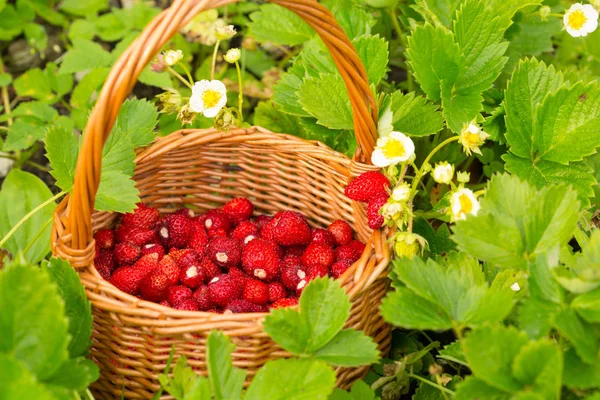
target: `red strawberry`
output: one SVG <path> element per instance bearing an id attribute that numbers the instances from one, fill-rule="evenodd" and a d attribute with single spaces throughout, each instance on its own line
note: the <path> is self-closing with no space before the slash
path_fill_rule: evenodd
<path id="1" fill-rule="evenodd" d="M 312 230 L 311 235 L 311 243 L 318 243 L 325 244 L 330 246 L 334 246 L 335 242 L 333 237 L 329 231 L 325 229 L 320 228 L 316 228 Z"/>
<path id="2" fill-rule="evenodd" d="M 174 308 L 178 310 L 191 311 L 198 311 L 198 306 L 195 300 L 190 298 L 190 299 L 185 300 L 175 305 Z"/>
<path id="3" fill-rule="evenodd" d="M 243 291 L 243 299 L 255 304 L 259 304 L 261 305 L 266 304 L 269 300 L 269 289 L 268 285 L 259 280 L 253 279 L 247 279 Z"/>
<path id="4" fill-rule="evenodd" d="M 228 275 L 223 274 L 213 278 L 208 285 L 210 301 L 219 307 L 225 307 L 233 300 L 239 299 L 242 293 L 242 289 L 236 279 Z"/>
<path id="5" fill-rule="evenodd" d="M 206 278 L 206 272 L 200 267 L 194 265 L 184 268 L 182 268 L 180 274 L 179 279 L 182 284 L 192 289 L 196 289 L 202 284 L 203 284 Z"/>
<path id="6" fill-rule="evenodd" d="M 372 172 L 367 172 L 360 175 L 351 181 L 346 187 L 344 192 L 347 197 L 355 201 L 368 202 L 375 197 L 386 194 L 389 187 L 390 183 L 387 177 L 378 171 L 370 171 Z"/>
<path id="7" fill-rule="evenodd" d="M 207 231 L 213 231 L 218 229 L 222 229 L 226 232 L 229 232 L 231 228 L 231 222 L 228 216 L 219 210 L 211 210 L 206 213 L 206 217 L 204 221 L 204 225 Z"/>
<path id="8" fill-rule="evenodd" d="M 278 212 L 272 217 L 267 221 L 263 222 L 259 229 L 260 237 L 265 240 L 275 241 L 274 230 L 278 223 L 281 217 L 282 212 Z"/>
<path id="9" fill-rule="evenodd" d="M 171 306 L 167 300 L 162 300 L 159 304 L 166 307 L 171 307 Z"/>
<path id="10" fill-rule="evenodd" d="M 224 214 L 226 214 L 233 223 L 239 223 L 246 220 L 250 219 L 254 211 L 254 207 L 251 201 L 246 198 L 234 198 L 224 205 L 221 209 Z"/>
<path id="11" fill-rule="evenodd" d="M 158 264 L 157 271 L 159 271 L 166 275 L 168 279 L 170 285 L 175 285 L 179 282 L 180 268 L 177 264 L 173 259 L 173 258 L 168 255 L 162 258 Z"/>
<path id="12" fill-rule="evenodd" d="M 272 219 L 272 217 L 267 215 L 260 215 L 255 218 L 254 217 L 254 222 L 257 226 L 259 229 L 259 230 L 265 225 Z"/>
<path id="13" fill-rule="evenodd" d="M 285 288 L 282 283 L 278 282 L 272 282 L 268 284 L 268 301 L 270 302 L 274 302 L 278 301 L 278 300 L 286 297 L 287 293 Z"/>
<path id="14" fill-rule="evenodd" d="M 221 228 L 216 228 L 218 229 L 209 229 L 207 233 L 207 236 L 210 238 L 221 237 L 228 237 L 227 231 L 225 229 Z"/>
<path id="15" fill-rule="evenodd" d="M 305 219 L 292 211 L 284 211 L 280 216 L 278 221 L 273 228 L 273 237 L 277 243 L 283 246 L 290 246 L 305 245 L 309 243 L 311 239 L 311 230 Z"/>
<path id="16" fill-rule="evenodd" d="M 143 299 L 155 302 L 159 302 L 165 299 L 167 295 L 167 291 L 170 285 L 168 276 L 163 273 L 157 270 L 148 275 L 141 281 L 140 285 L 140 289 Z"/>
<path id="17" fill-rule="evenodd" d="M 193 210 L 186 208 L 182 208 L 178 210 L 173 214 L 181 215 L 184 216 L 189 219 L 193 219 L 195 216 L 195 214 Z"/>
<path id="18" fill-rule="evenodd" d="M 237 313 L 247 313 L 262 312 L 266 312 L 266 307 L 249 302 L 243 299 L 237 299 L 230 302 L 225 309 L 226 312 Z"/>
<path id="19" fill-rule="evenodd" d="M 115 231 L 115 238 L 118 243 L 130 242 L 138 246 L 154 242 L 154 243 L 158 241 L 156 234 L 153 230 L 142 229 L 134 226 L 121 224 Z"/>
<path id="20" fill-rule="evenodd" d="M 127 225 L 139 228 L 140 229 L 153 229 L 155 225 L 159 218 L 159 210 L 149 207 L 144 204 L 140 203 L 133 213 L 130 213 L 123 215 L 121 222 L 123 225 Z"/>
<path id="21" fill-rule="evenodd" d="M 330 272 L 332 277 L 336 279 L 337 279 L 351 266 L 353 262 L 351 260 L 347 260 L 341 259 L 343 260 L 336 261 L 331 267 Z"/>
<path id="22" fill-rule="evenodd" d="M 151 243 L 145 245 L 141 247 L 141 256 L 154 253 L 158 254 L 158 256 L 159 260 L 163 258 L 165 251 L 161 244 L 157 243 Z"/>
<path id="23" fill-rule="evenodd" d="M 190 240 L 187 246 L 192 249 L 197 253 L 198 259 L 202 259 L 205 255 L 206 249 L 208 242 L 208 237 L 205 231 L 203 230 L 197 230 L 192 233 Z"/>
<path id="24" fill-rule="evenodd" d="M 269 281 L 276 277 L 279 271 L 280 256 L 277 247 L 274 243 L 259 239 L 254 239 L 245 246 L 242 253 L 242 265 L 246 273 L 263 280 Z"/>
<path id="25" fill-rule="evenodd" d="M 115 259 L 113 254 L 110 250 L 104 249 L 96 252 L 94 260 L 94 264 L 100 273 L 99 265 L 103 269 L 109 271 L 109 275 L 116 267 Z"/>
<path id="26" fill-rule="evenodd" d="M 249 276 L 245 274 L 242 270 L 238 268 L 233 267 L 229 269 L 228 274 L 230 276 L 234 278 L 239 283 L 240 287 L 242 287 L 243 288 Z"/>
<path id="27" fill-rule="evenodd" d="M 317 277 L 322 277 L 327 276 L 329 272 L 329 268 L 325 266 L 321 265 L 315 265 L 310 267 L 309 267 L 306 273 L 306 281 L 308 282 L 316 278 Z"/>
<path id="28" fill-rule="evenodd" d="M 169 248 L 175 247 L 176 248 L 184 248 L 189 242 L 192 230 L 192 222 L 186 217 L 179 214 L 171 214 L 159 221 L 159 227 L 157 231 L 160 238 L 164 245 Z"/>
<path id="29" fill-rule="evenodd" d="M 174 306 L 181 303 L 186 300 L 190 299 L 192 295 L 192 291 L 188 287 L 184 286 L 170 286 L 167 291 L 167 299 L 170 304 Z"/>
<path id="30" fill-rule="evenodd" d="M 387 193 L 386 195 L 379 196 L 374 198 L 368 203 L 367 210 L 367 214 L 368 224 L 371 229 L 380 229 L 383 225 L 385 220 L 383 216 L 379 214 L 379 211 L 386 203 L 388 199 Z"/>
<path id="31" fill-rule="evenodd" d="M 141 254 L 140 247 L 134 245 L 130 243 L 120 243 L 115 246 L 114 253 L 115 258 L 116 262 L 120 265 L 131 264 L 135 262 L 139 258 Z"/>
<path id="32" fill-rule="evenodd" d="M 353 262 L 359 259 L 361 254 L 357 253 L 354 249 L 353 247 L 348 244 L 349 245 L 344 245 L 339 247 L 335 249 L 336 261 L 338 261 L 346 259 L 350 260 Z"/>
<path id="33" fill-rule="evenodd" d="M 292 256 L 297 257 L 301 257 L 304 252 L 306 248 L 307 247 L 301 246 L 294 246 L 292 247 L 286 247 L 284 251 L 284 257 Z"/>
<path id="34" fill-rule="evenodd" d="M 346 222 L 342 220 L 335 220 L 327 229 L 332 236 L 336 245 L 340 246 L 345 245 L 351 242 L 353 238 L 353 231 L 351 226 Z"/>
<path id="35" fill-rule="evenodd" d="M 207 254 L 215 264 L 227 269 L 240 264 L 241 258 L 241 251 L 242 251 L 239 241 L 233 238 L 222 237 L 218 237 L 211 240 L 207 248 Z"/>
<path id="36" fill-rule="evenodd" d="M 139 292 L 141 281 L 155 269 L 158 263 L 157 257 L 154 253 L 143 257 L 139 260 L 131 267 L 121 267 L 114 271 L 110 279 L 110 283 L 124 292 L 135 296 Z"/>
<path id="37" fill-rule="evenodd" d="M 275 301 L 272 305 L 271 303 L 270 308 L 278 308 L 289 307 L 294 306 L 298 304 L 298 298 L 293 297 L 291 298 L 285 298 Z"/>
<path id="38" fill-rule="evenodd" d="M 215 307 L 214 306 L 210 299 L 208 287 L 207 285 L 202 285 L 193 293 L 193 297 L 196 301 L 198 306 L 198 311 L 207 311 Z"/>
<path id="39" fill-rule="evenodd" d="M 258 237 L 259 233 L 258 226 L 254 222 L 250 221 L 243 221 L 237 225 L 235 229 L 231 233 L 231 237 L 236 239 L 240 241 L 241 243 L 245 244 L 254 238 Z"/>
<path id="40" fill-rule="evenodd" d="M 363 243 L 357 240 L 352 240 L 348 245 L 354 249 L 356 253 L 357 253 L 362 256 L 363 251 L 364 252 L 366 245 Z"/>
<path id="41" fill-rule="evenodd" d="M 335 260 L 335 255 L 334 251 L 331 247 L 324 244 L 313 243 L 308 246 L 304 253 L 302 257 L 302 262 L 304 266 L 309 267 L 318 266 L 322 266 L 327 268 L 331 266 Z"/>
<path id="42" fill-rule="evenodd" d="M 302 280 L 306 278 L 306 268 L 302 264 L 300 259 L 296 257 L 287 258 L 282 262 L 281 271 L 281 281 L 288 289 L 292 290 L 296 290 L 298 283 Z"/>
<path id="43" fill-rule="evenodd" d="M 113 248 L 115 243 L 114 236 L 114 231 L 111 229 L 100 229 L 94 234 L 94 238 L 96 242 L 96 249 L 104 249 L 108 250 Z"/>
<path id="44" fill-rule="evenodd" d="M 171 249 L 168 254 L 176 261 L 177 265 L 181 268 L 185 268 L 194 265 L 198 265 L 198 258 L 196 253 L 191 249 Z"/>
<path id="45" fill-rule="evenodd" d="M 154 253 L 153 254 L 149 254 L 142 257 L 131 267 L 138 270 L 143 272 L 145 276 L 156 269 L 158 265 L 158 254 Z"/>
<path id="46" fill-rule="evenodd" d="M 199 266 L 205 270 L 207 276 L 207 280 L 211 280 L 222 273 L 222 271 L 219 266 L 212 262 L 210 258 L 206 256 L 200 263 Z"/>

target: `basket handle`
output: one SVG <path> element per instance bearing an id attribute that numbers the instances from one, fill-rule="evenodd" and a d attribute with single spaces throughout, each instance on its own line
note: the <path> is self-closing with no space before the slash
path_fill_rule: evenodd
<path id="1" fill-rule="evenodd" d="M 185 26 L 199 12 L 237 2 L 239 0 L 175 0 L 171 6 L 158 15 L 120 57 L 109 74 L 86 126 L 81 149 L 77 164 L 72 194 L 69 201 L 69 217 L 65 224 L 66 234 L 70 234 L 71 243 L 69 247 L 74 250 L 83 250 L 92 241 L 91 217 L 94 207 L 95 198 L 100 181 L 102 150 L 114 124 L 122 104 L 131 91 L 141 72 L 167 41 Z M 297 14 L 317 32 L 327 46 L 347 88 L 353 112 L 354 129 L 359 149 L 356 156 L 360 160 L 369 160 L 377 138 L 376 120 L 377 116 L 377 106 L 369 85 L 366 71 L 352 44 L 331 13 L 316 0 L 266 0 L 285 7 Z"/>

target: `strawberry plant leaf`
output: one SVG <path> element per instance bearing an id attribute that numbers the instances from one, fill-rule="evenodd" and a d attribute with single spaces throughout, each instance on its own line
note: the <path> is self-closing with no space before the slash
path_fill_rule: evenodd
<path id="1" fill-rule="evenodd" d="M 188 364 L 185 356 L 181 356 L 173 369 L 172 377 L 167 374 L 160 374 L 158 377 L 162 387 L 166 390 L 177 400 L 197 399 L 208 399 L 212 398 L 210 383 L 208 379 L 195 373 Z"/>
<path id="2" fill-rule="evenodd" d="M 567 387 L 582 390 L 596 388 L 600 387 L 600 363 L 596 363 L 594 366 L 583 362 L 578 356 L 574 348 L 569 348 L 564 355 L 564 360 L 563 381 Z"/>
<path id="3" fill-rule="evenodd" d="M 401 287 L 390 293 L 383 299 L 380 310 L 382 315 L 385 320 L 397 326 L 409 329 L 432 330 L 447 330 L 452 328 L 452 322 L 450 318 L 440 306 L 417 295 L 408 289 Z M 410 304 L 410 307 L 406 307 L 405 304 Z"/>
<path id="4" fill-rule="evenodd" d="M 264 325 L 265 331 L 273 340 L 286 350 L 297 355 L 302 355 L 307 347 L 308 341 L 310 334 L 306 325 L 299 312 L 288 308 L 272 309 L 270 314 L 265 317 Z"/>
<path id="5" fill-rule="evenodd" d="M 306 137 L 306 132 L 302 126 L 298 117 L 282 112 L 276 108 L 272 102 L 268 101 L 262 101 L 256 106 L 254 117 L 254 124 L 265 128 L 277 133 L 284 133 L 291 134 L 302 137 Z"/>
<path id="6" fill-rule="evenodd" d="M 28 213 L 52 197 L 52 193 L 41 180 L 34 175 L 17 169 L 12 169 L 4 180 L 0 194 L 0 233 L 2 238 Z M 47 222 L 51 221 L 56 204 L 52 202 L 36 213 L 19 228 L 5 244 L 4 248 L 15 256 L 20 255 L 28 262 L 36 263 L 43 259 L 50 251 L 50 239 L 51 225 Z M 24 254 L 20 254 L 23 250 L 27 250 Z"/>
<path id="7" fill-rule="evenodd" d="M 551 302 L 550 302 L 533 295 L 524 300 L 520 306 L 518 312 L 518 325 L 520 329 L 527 333 L 528 336 L 533 339 L 537 339 L 545 336 L 549 334 L 552 328 L 552 321 L 555 314 L 560 311 L 560 306 Z"/>
<path id="8" fill-rule="evenodd" d="M 439 355 L 438 357 L 446 360 L 466 366 L 468 366 L 464 353 L 461 348 L 461 345 L 459 341 L 456 341 L 448 345 L 444 346 L 444 348 L 438 351 Z"/>
<path id="9" fill-rule="evenodd" d="M 597 365 L 600 361 L 599 351 L 600 347 L 597 336 L 594 333 L 594 326 L 582 320 L 572 308 L 568 308 L 561 311 L 554 316 L 554 327 L 561 335 L 569 340 L 575 349 L 578 355 L 586 364 Z"/>
<path id="10" fill-rule="evenodd" d="M 557 344 L 549 339 L 546 338 L 541 340 L 527 343 L 521 350 L 513 362 L 512 371 L 515 377 L 527 390 L 540 395 L 544 398 L 559 398 L 562 384 L 563 359 L 563 355 Z"/>
<path id="11" fill-rule="evenodd" d="M 566 261 L 566 266 L 554 269 L 555 279 L 567 290 L 574 293 L 585 293 L 600 287 L 600 231 L 594 230 L 591 235 L 588 243 L 583 249 L 581 253 L 577 253 L 571 260 Z"/>
<path id="12" fill-rule="evenodd" d="M 102 174 L 112 171 L 116 171 L 121 172 L 129 176 L 133 175 L 135 167 L 134 159 L 135 157 L 135 147 L 132 142 L 132 137 L 122 130 L 119 126 L 116 126 L 111 132 L 103 148 L 102 169 Z"/>
<path id="13" fill-rule="evenodd" d="M 155 106 L 146 100 L 131 99 L 124 102 L 120 110 L 115 126 L 122 130 L 125 135 L 129 137 L 135 148 L 150 144 L 155 139 L 154 129 L 157 123 L 158 117 L 158 111 Z"/>
<path id="14" fill-rule="evenodd" d="M 600 288 L 595 290 L 581 295 L 575 298 L 571 304 L 571 306 L 577 313 L 580 317 L 589 323 L 593 324 L 596 323 L 600 323 Z"/>
<path id="15" fill-rule="evenodd" d="M 257 372 L 243 400 L 261 400 L 265 399 L 276 400 L 325 399 L 333 390 L 336 380 L 334 370 L 322 361 L 310 359 L 281 359 L 268 362 Z M 274 384 L 274 382 L 285 382 L 285 384 Z"/>
<path id="16" fill-rule="evenodd" d="M 352 329 L 345 329 L 340 332 L 324 346 L 319 349 L 314 353 L 314 357 L 333 365 L 340 366 L 356 367 L 359 366 L 373 364 L 377 362 L 379 358 L 379 352 L 377 349 L 377 345 L 372 338 L 364 334 L 364 332 Z"/>
<path id="17" fill-rule="evenodd" d="M 13 86 L 17 94 L 22 97 L 32 97 L 40 100 L 49 101 L 53 99 L 52 89 L 50 80 L 46 74 L 39 68 L 34 68 L 29 70 L 14 80 Z"/>
<path id="18" fill-rule="evenodd" d="M 328 400 L 375 400 L 376 396 L 375 392 L 370 388 L 370 386 L 363 381 L 358 379 L 353 385 L 350 391 L 348 392 L 338 388 L 335 388 L 332 393 L 328 398 Z"/>
<path id="19" fill-rule="evenodd" d="M 281 111 L 290 114 L 303 117 L 311 117 L 302 107 L 299 103 L 297 94 L 299 86 L 301 85 L 305 72 L 304 68 L 301 64 L 296 62 L 290 67 L 286 73 L 282 74 L 280 79 L 274 88 L 274 95 L 273 99 Z"/>
<path id="20" fill-rule="evenodd" d="M 135 209 L 135 205 L 139 202 L 139 192 L 135 186 L 135 182 L 127 175 L 119 171 L 107 171 L 102 173 L 95 203 L 95 209 L 102 211 L 111 211 L 123 213 L 131 212 Z"/>
<path id="21" fill-rule="evenodd" d="M 98 12 L 108 8 L 109 2 L 108 0 L 90 0 L 83 2 L 76 0 L 63 0 L 58 8 L 70 14 L 83 17 L 97 14 Z"/>
<path id="22" fill-rule="evenodd" d="M 65 55 L 60 67 L 60 74 L 69 74 L 84 71 L 90 69 L 110 66 L 113 60 L 109 52 L 103 49 L 101 45 L 92 41 L 78 38 L 73 38 L 73 46 Z"/>
<path id="23" fill-rule="evenodd" d="M 473 399 L 486 400 L 508 400 L 512 398 L 510 394 L 504 391 L 489 385 L 482 380 L 469 375 L 464 381 L 458 384 L 456 393 L 455 394 L 455 399 L 460 400 L 469 400 Z"/>
<path id="24" fill-rule="evenodd" d="M 206 354 L 210 383 L 213 395 L 218 400 L 234 399 L 241 398 L 241 395 L 246 374 L 244 370 L 233 367 L 231 358 L 231 354 L 235 347 L 231 342 L 229 338 L 225 336 L 220 332 L 212 331 L 207 339 L 207 347 Z"/>
<path id="25" fill-rule="evenodd" d="M 73 107 L 80 108 L 84 108 L 89 105 L 92 94 L 101 88 L 107 76 L 110 69 L 107 67 L 98 67 L 100 68 L 95 68 L 88 72 L 79 82 L 71 94 L 70 103 Z"/>
<path id="26" fill-rule="evenodd" d="M 11 116 L 14 117 L 26 117 L 37 120 L 41 122 L 52 122 L 58 118 L 58 112 L 54 108 L 47 104 L 43 102 L 39 101 L 30 101 L 21 103 L 12 111 Z M 8 116 L 3 115 L 0 120 L 5 120 Z"/>
<path id="27" fill-rule="evenodd" d="M 292 46 L 300 44 L 312 38 L 315 34 L 314 30 L 297 15 L 291 11 L 278 5 L 272 4 L 265 4 L 260 7 L 259 11 L 253 12 L 249 16 L 251 22 L 248 24 L 249 34 L 259 41 L 264 42 L 273 42 L 282 45 L 287 45 Z"/>
<path id="28" fill-rule="evenodd" d="M 334 15 L 337 21 L 347 35 L 351 40 L 371 33 L 371 29 L 375 24 L 375 19 L 371 13 L 355 5 L 352 0 L 332 0 L 329 7 Z"/>
<path id="29" fill-rule="evenodd" d="M 32 146 L 37 141 L 43 138 L 46 131 L 45 127 L 37 124 L 25 122 L 23 119 L 17 119 L 10 127 L 7 134 L 3 149 L 5 151 L 16 151 L 25 149 Z"/>
<path id="30" fill-rule="evenodd" d="M 56 179 L 56 185 L 64 191 L 70 191 L 72 187 L 74 178 L 76 164 L 79 151 L 79 146 L 77 140 L 73 134 L 67 130 L 57 126 L 53 126 L 47 130 L 45 139 L 46 155 L 52 168 L 50 172 L 52 176 Z"/>
<path id="31" fill-rule="evenodd" d="M 438 106 L 427 102 L 425 98 L 417 95 L 413 92 L 406 94 L 396 90 L 391 97 L 391 110 L 393 114 L 392 121 L 394 130 L 404 133 L 410 136 L 424 136 L 434 134 L 440 131 L 444 125 L 444 119 L 441 112 L 438 111 Z"/>
<path id="32" fill-rule="evenodd" d="M 9 353 L 0 353 L 0 385 L 2 385 L 2 395 L 8 399 L 18 399 L 33 398 L 37 400 L 54 400 L 57 398 L 43 384 L 39 382 L 33 374 L 29 372 L 23 363 L 18 361 L 15 356 Z"/>
<path id="33" fill-rule="evenodd" d="M 89 385 L 98 379 L 99 375 L 99 368 L 93 361 L 82 357 L 78 357 L 76 358 L 72 358 L 64 362 L 50 379 L 45 382 L 49 385 L 56 386 L 73 391 L 84 392 Z"/>
<path id="34" fill-rule="evenodd" d="M 384 39 L 377 35 L 373 36 L 361 36 L 353 40 L 353 44 L 367 71 L 370 83 L 377 85 L 382 80 L 386 73 L 389 55 L 388 46 L 388 42 Z"/>
<path id="35" fill-rule="evenodd" d="M 318 124 L 325 126 L 331 129 L 353 129 L 353 120 L 351 107 L 345 84 L 340 74 L 320 74 L 320 76 L 307 78 L 299 85 L 297 94 L 298 102 L 306 112 L 317 119 Z"/>

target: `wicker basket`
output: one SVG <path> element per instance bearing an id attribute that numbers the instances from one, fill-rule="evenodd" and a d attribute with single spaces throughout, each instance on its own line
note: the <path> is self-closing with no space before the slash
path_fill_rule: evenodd
<path id="1" fill-rule="evenodd" d="M 315 226 L 325 226 L 335 219 L 343 219 L 352 224 L 360 240 L 367 243 L 366 249 L 359 260 L 340 278 L 352 301 L 351 316 L 346 326 L 362 330 L 376 341 L 384 356 L 390 348 L 390 329 L 378 313 L 378 306 L 389 285 L 386 274 L 390 251 L 385 232 L 369 230 L 363 207 L 344 196 L 343 189 L 350 178 L 373 168 L 362 161 L 369 159 L 376 139 L 376 105 L 368 84 L 366 72 L 351 43 L 328 10 L 313 0 L 270 0 L 295 12 L 317 31 L 329 49 L 348 89 L 353 110 L 356 136 L 359 148 L 353 160 L 318 143 L 283 134 L 275 134 L 259 127 L 228 131 L 185 129 L 160 139 L 137 155 L 135 177 L 142 201 L 167 213 L 186 204 L 203 211 L 222 204 L 237 195 L 251 198 L 258 212 L 269 213 L 284 209 L 298 210 L 306 215 Z M 218 314 L 175 310 L 125 294 L 101 278 L 93 265 L 94 251 L 93 231 L 115 224 L 116 214 L 93 212 L 94 200 L 100 180 L 102 148 L 111 130 L 121 105 L 132 89 L 141 71 L 169 39 L 201 11 L 235 2 L 231 0 L 175 0 L 172 6 L 156 17 L 113 67 L 87 125 L 79 159 L 72 195 L 59 205 L 55 213 L 52 240 L 52 253 L 70 261 L 77 270 L 93 307 L 94 327 L 91 356 L 101 369 L 101 377 L 92 387 L 98 398 L 114 398 L 124 393 L 126 398 L 150 398 L 159 387 L 157 375 L 163 372 L 172 346 L 176 348 L 176 356 L 186 355 L 191 365 L 201 373 L 206 374 L 205 354 L 206 336 L 213 329 L 221 330 L 231 338 L 236 347 L 233 357 L 234 366 L 247 369 L 249 380 L 266 361 L 290 355 L 271 340 L 262 329 L 263 314 Z M 338 387 L 346 388 L 365 374 L 368 368 L 338 368 Z"/>

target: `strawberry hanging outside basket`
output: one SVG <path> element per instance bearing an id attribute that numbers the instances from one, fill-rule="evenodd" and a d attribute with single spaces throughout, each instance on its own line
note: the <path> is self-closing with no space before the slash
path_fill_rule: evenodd
<path id="1" fill-rule="evenodd" d="M 390 328 L 379 315 L 378 307 L 390 284 L 386 274 L 391 253 L 385 232 L 369 230 L 363 206 L 344 196 L 344 187 L 351 178 L 376 168 L 363 162 L 369 160 L 377 138 L 376 120 L 377 109 L 364 67 L 350 41 L 329 11 L 315 0 L 268 0 L 296 13 L 316 31 L 328 48 L 347 88 L 353 112 L 354 130 L 359 148 L 353 160 L 321 144 L 257 127 L 220 132 L 214 129 L 183 129 L 161 138 L 138 154 L 134 179 L 143 202 L 167 214 L 185 205 L 204 211 L 240 196 L 251 198 L 258 212 L 268 214 L 285 209 L 300 211 L 316 226 L 325 226 L 339 218 L 351 224 L 359 239 L 367 244 L 364 254 L 338 279 L 351 297 L 352 309 L 346 327 L 362 330 L 373 338 L 384 356 L 390 348 Z M 94 267 L 94 231 L 114 225 L 118 214 L 94 211 L 94 201 L 100 180 L 102 150 L 122 105 L 143 69 L 158 53 L 167 41 L 200 12 L 233 3 L 237 0 L 175 0 L 171 7 L 159 14 L 121 56 L 109 75 L 87 124 L 78 162 L 72 195 L 58 206 L 55 213 L 52 240 L 53 254 L 68 260 L 78 271 L 93 309 L 94 327 L 91 356 L 101 369 L 101 377 L 92 387 L 99 398 L 113 398 L 124 393 L 127 398 L 151 398 L 159 387 L 158 374 L 163 373 L 171 348 L 175 346 L 175 356 L 187 355 L 190 365 L 199 372 L 206 373 L 206 339 L 211 330 L 218 329 L 230 337 L 237 349 L 233 356 L 233 365 L 247 370 L 249 380 L 268 360 L 289 356 L 263 330 L 264 313 L 224 314 L 176 310 L 126 294 L 103 279 Z M 347 389 L 356 380 L 364 376 L 369 367 L 349 368 L 339 367 L 337 371 L 338 386 Z"/>

